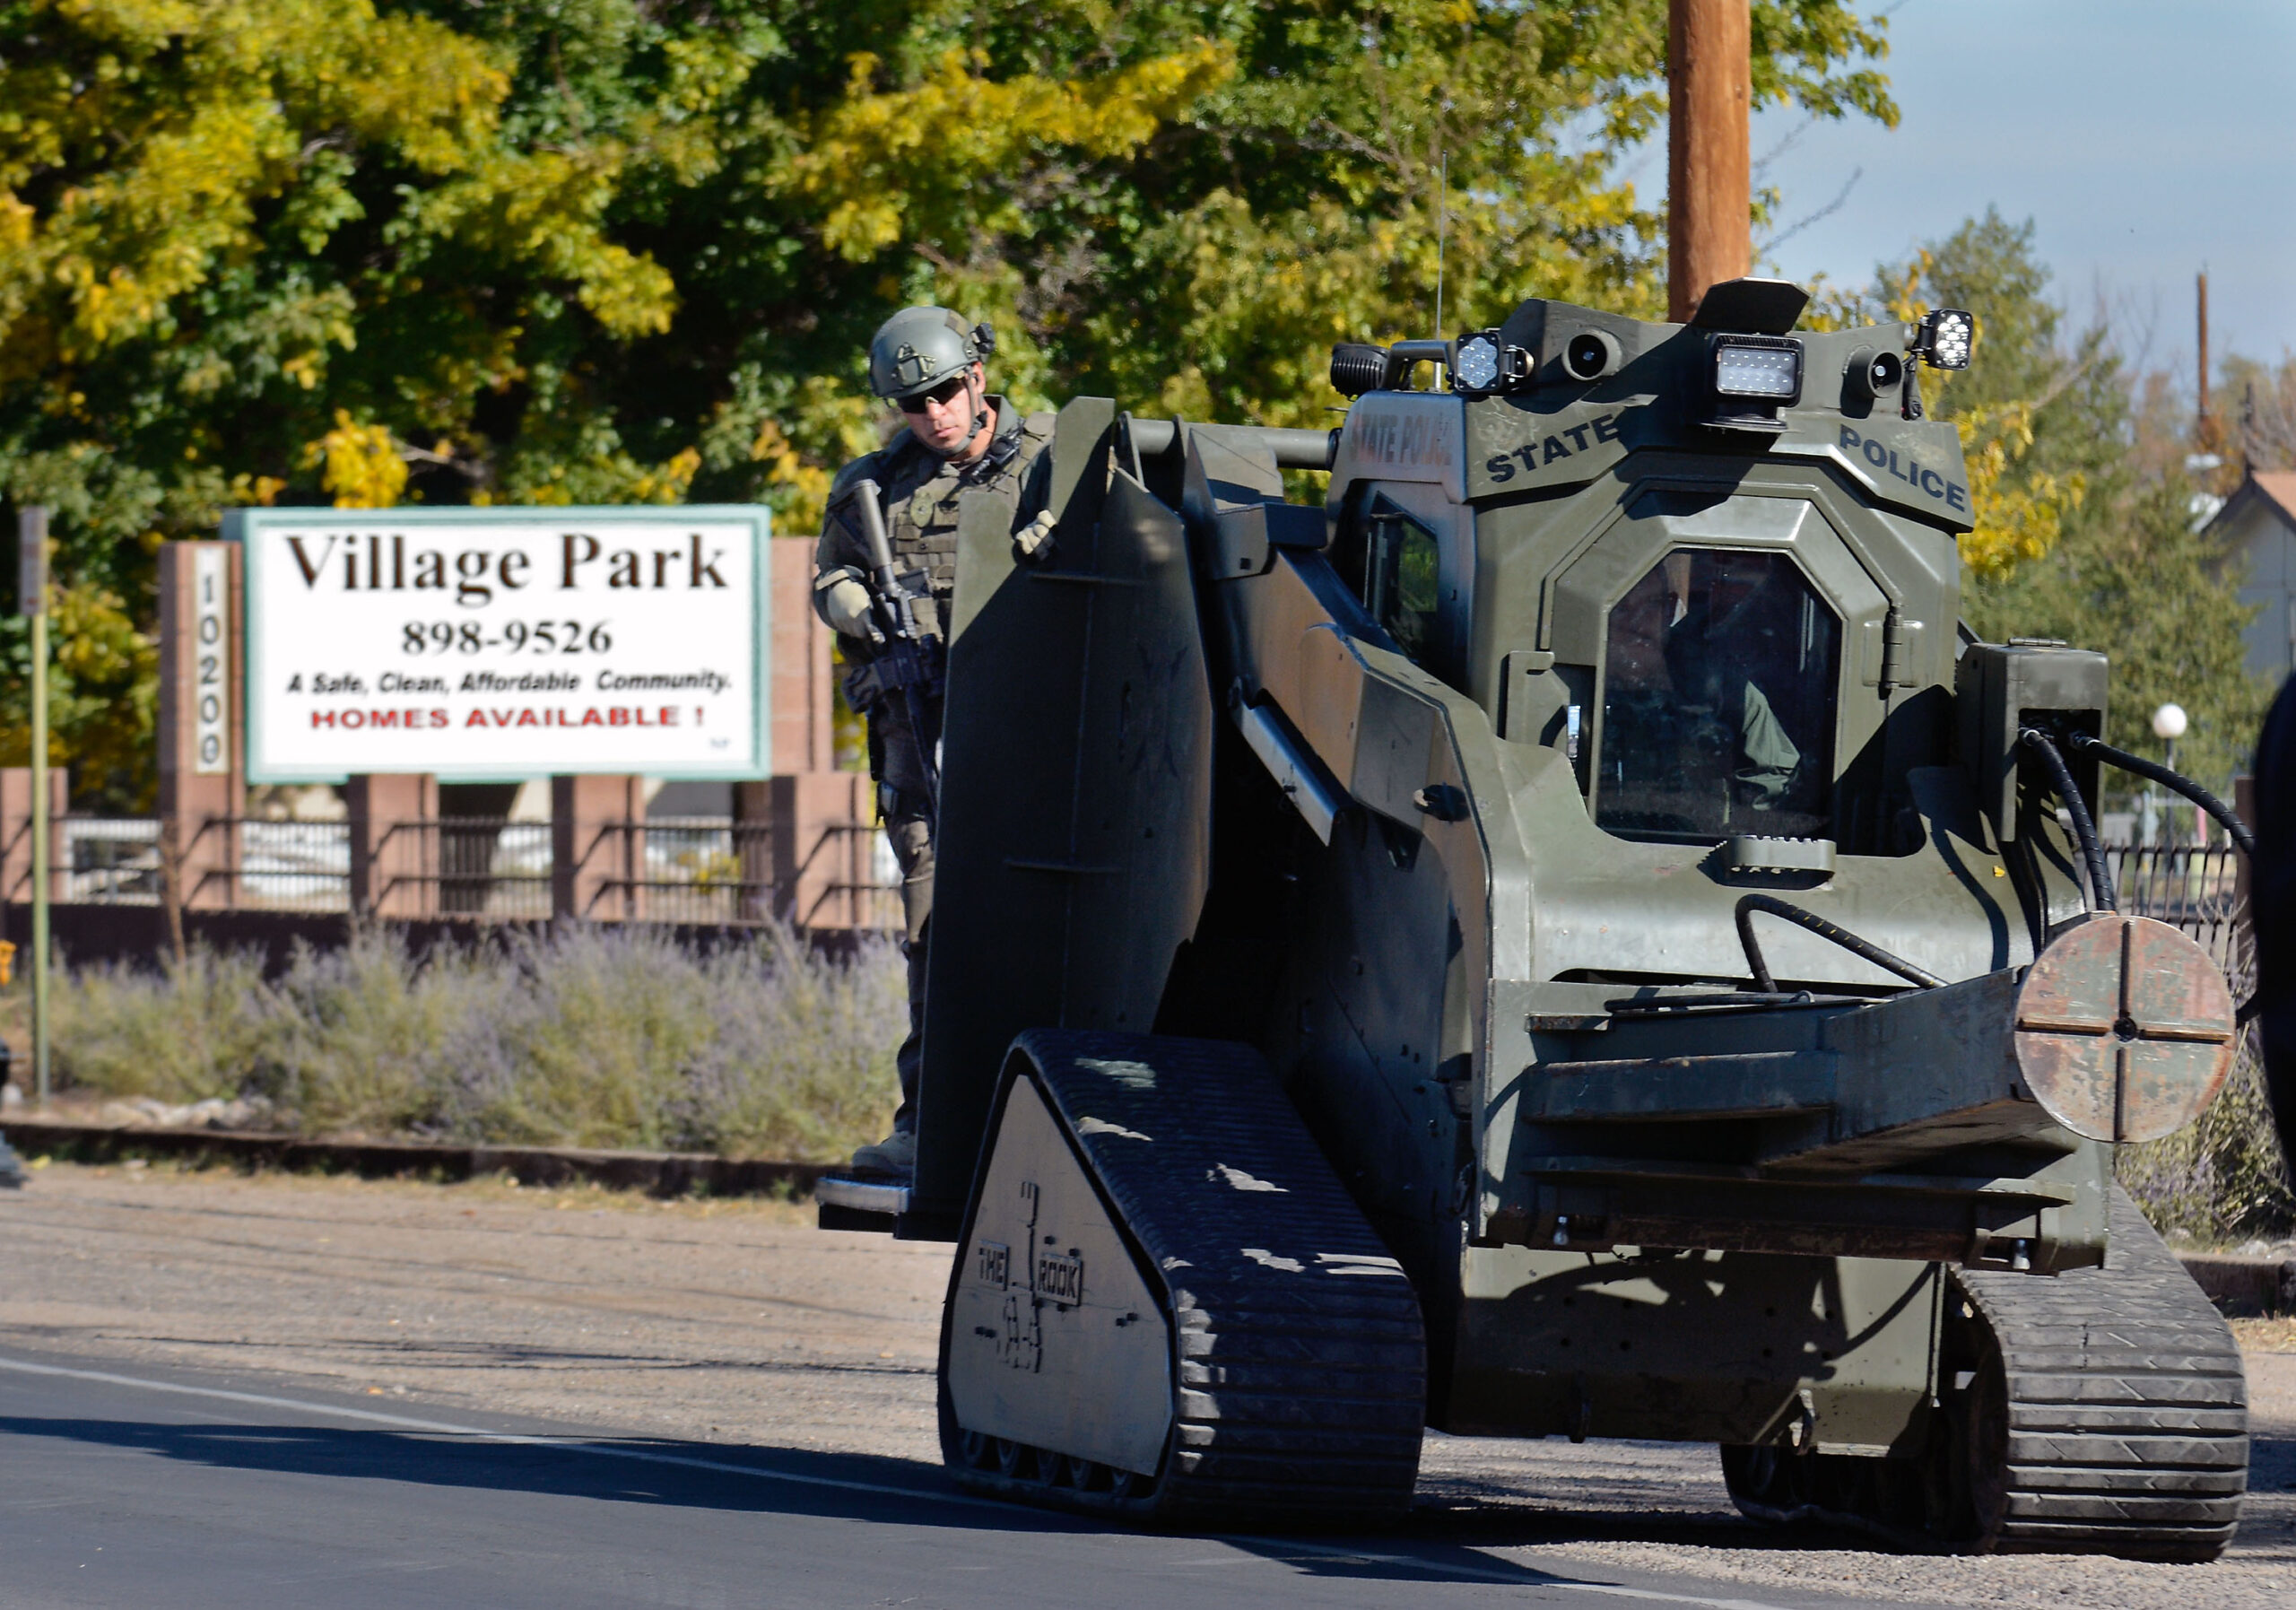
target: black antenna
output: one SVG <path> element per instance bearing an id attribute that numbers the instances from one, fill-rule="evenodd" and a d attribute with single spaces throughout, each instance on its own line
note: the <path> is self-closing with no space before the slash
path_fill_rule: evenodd
<path id="1" fill-rule="evenodd" d="M 1444 273 L 1448 216 L 1448 152 L 1441 150 L 1439 153 L 1439 207 L 1438 276 L 1436 291 L 1434 339 L 1442 340 L 1444 326 Z M 1438 388 L 1444 382 L 1447 365 L 1438 363 Z"/>

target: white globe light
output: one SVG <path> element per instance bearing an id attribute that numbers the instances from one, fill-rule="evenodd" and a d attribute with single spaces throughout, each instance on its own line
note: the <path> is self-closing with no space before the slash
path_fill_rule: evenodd
<path id="1" fill-rule="evenodd" d="M 2152 718 L 2152 727 L 2155 735 L 2164 740 L 2172 741 L 2180 737 L 2187 731 L 2188 720 L 2187 713 L 2180 705 L 2169 701 L 2158 707 Z"/>

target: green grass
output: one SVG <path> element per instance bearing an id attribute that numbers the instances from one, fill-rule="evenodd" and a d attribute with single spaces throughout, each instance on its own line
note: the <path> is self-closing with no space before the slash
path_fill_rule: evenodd
<path id="1" fill-rule="evenodd" d="M 891 1055 L 906 1025 L 902 961 L 888 942 L 866 940 L 850 962 L 829 961 L 785 930 L 766 930 L 753 944 L 700 955 L 648 928 L 574 927 L 494 947 L 437 951 L 417 962 L 394 936 L 368 934 L 339 951 L 300 951 L 284 975 L 267 982 L 251 956 L 200 950 L 162 972 L 117 965 L 73 970 L 54 991 L 54 1067 L 58 1088 L 108 1097 L 152 1096 L 174 1104 L 215 1096 L 262 1095 L 275 1103 L 281 1126 L 312 1133 L 348 1133 L 459 1141 L 685 1150 L 805 1161 L 832 1161 L 884 1133 L 897 1096 Z M 22 1045 L 22 990 L 10 990 L 11 1039 Z"/>

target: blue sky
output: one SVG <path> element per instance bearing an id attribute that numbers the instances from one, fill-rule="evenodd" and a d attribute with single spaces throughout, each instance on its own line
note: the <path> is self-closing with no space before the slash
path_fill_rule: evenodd
<path id="1" fill-rule="evenodd" d="M 1900 259 L 1993 203 L 2012 221 L 2034 220 L 2038 254 L 2054 270 L 2056 296 L 2083 323 L 2102 294 L 2128 351 L 2189 375 L 2194 347 L 2193 276 L 2205 264 L 2210 274 L 2213 347 L 2273 360 L 2296 349 L 2296 4 L 2288 0 L 1911 0 L 1886 4 L 1892 50 L 1883 64 L 1903 117 L 1895 131 L 1864 120 L 1808 126 L 1798 113 L 1771 111 L 1757 117 L 1752 144 L 1757 163 L 1785 141 L 1756 180 L 1782 189 L 1781 227 L 1823 208 L 1858 173 L 1840 207 L 1776 245 L 1771 261 L 1790 278 L 1822 271 L 1839 282 L 1866 283 L 1877 261 Z M 1642 183 L 1664 188 L 1662 144 Z"/>

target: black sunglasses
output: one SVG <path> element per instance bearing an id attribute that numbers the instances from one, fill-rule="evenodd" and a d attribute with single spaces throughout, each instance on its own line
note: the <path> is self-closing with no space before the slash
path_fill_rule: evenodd
<path id="1" fill-rule="evenodd" d="M 967 377 L 960 374 L 926 391 L 900 399 L 898 405 L 900 411 L 907 413 L 923 413 L 928 404 L 946 405 L 959 396 L 967 386 Z"/>

